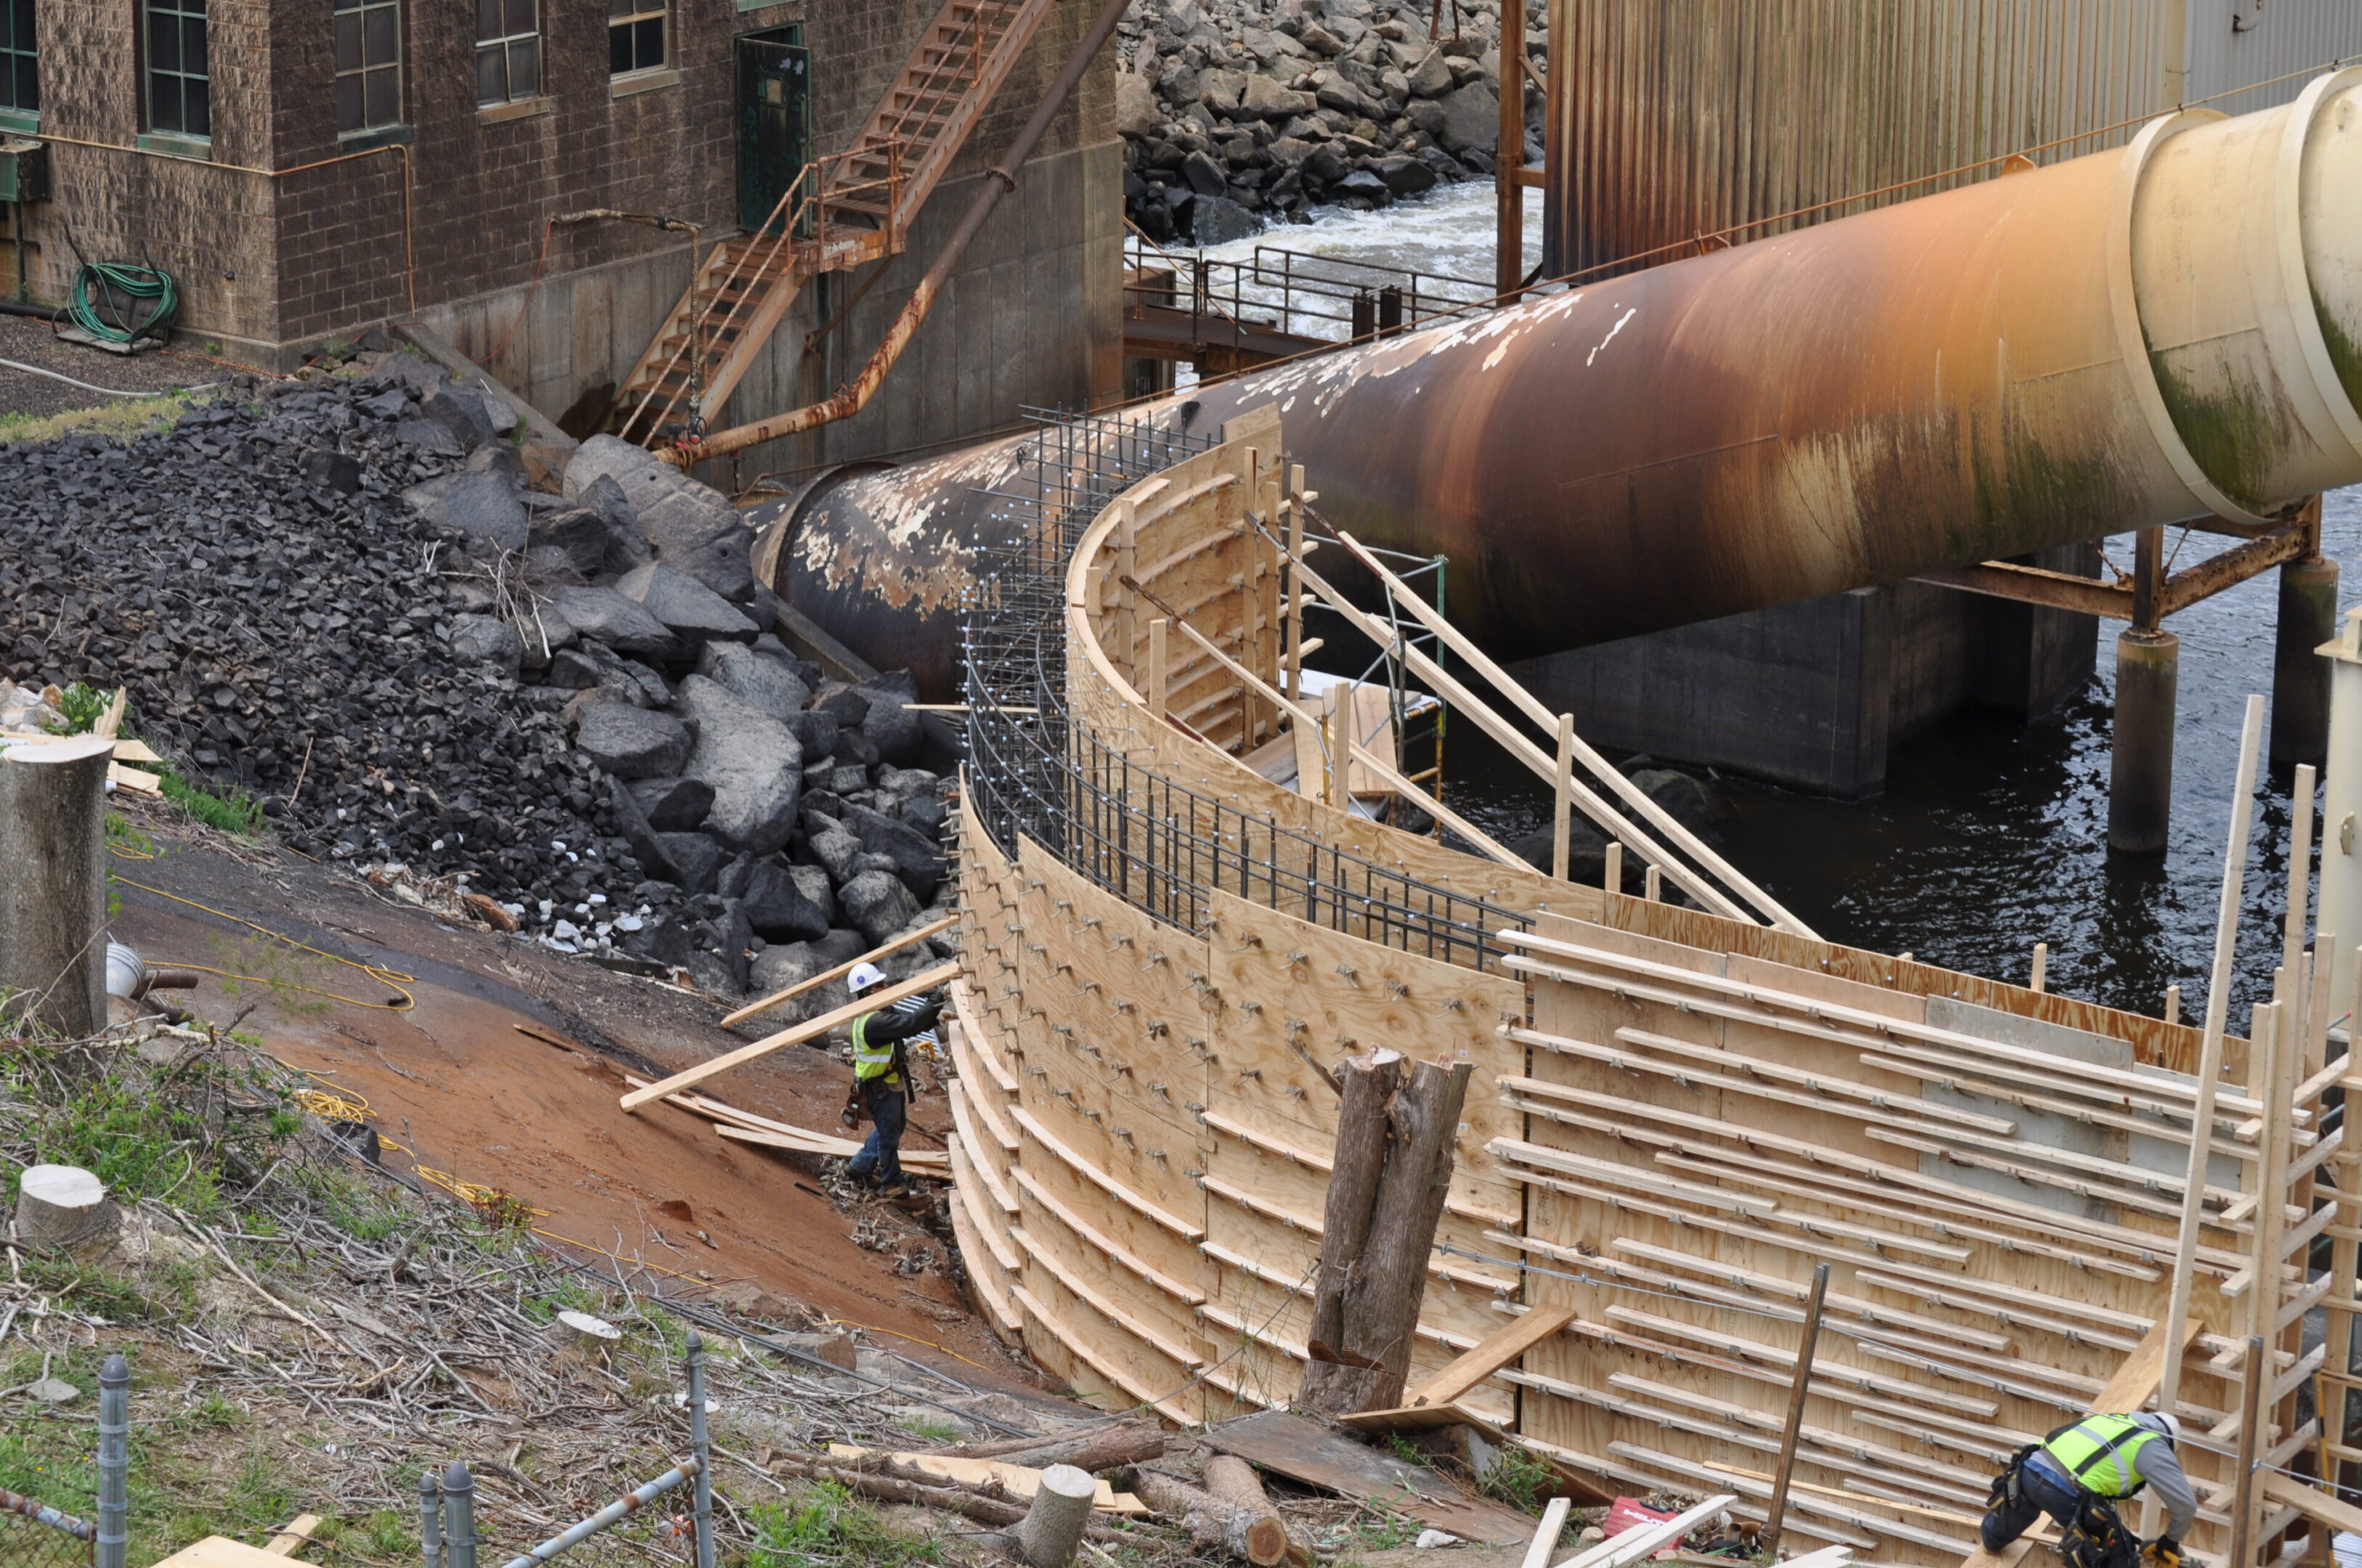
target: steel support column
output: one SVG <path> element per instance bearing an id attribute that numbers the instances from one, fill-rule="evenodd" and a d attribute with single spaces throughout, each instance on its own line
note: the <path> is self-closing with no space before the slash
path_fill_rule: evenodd
<path id="1" fill-rule="evenodd" d="M 2112 852 L 2132 855 L 2161 855 L 2167 845 L 2170 814 L 2173 740 L 2178 688 L 2178 638 L 2158 626 L 2164 601 L 2162 528 L 2151 527 L 2137 532 L 2132 595 L 2133 623 L 2118 638 L 2110 793 L 2109 844 Z"/>

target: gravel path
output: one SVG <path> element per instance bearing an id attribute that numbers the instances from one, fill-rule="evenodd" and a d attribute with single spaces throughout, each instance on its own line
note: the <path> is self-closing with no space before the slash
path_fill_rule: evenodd
<path id="1" fill-rule="evenodd" d="M 95 386 L 127 392 L 160 392 L 207 381 L 233 373 L 195 359 L 152 349 L 136 356 L 122 356 L 57 339 L 50 323 L 27 317 L 0 315 L 0 359 L 48 370 Z M 0 365 L 0 417 L 20 414 L 39 417 L 76 409 L 103 406 L 125 401 L 6 365 Z"/>

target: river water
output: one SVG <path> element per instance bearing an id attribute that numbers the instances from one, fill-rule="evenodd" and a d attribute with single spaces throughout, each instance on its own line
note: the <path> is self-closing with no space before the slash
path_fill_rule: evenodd
<path id="1" fill-rule="evenodd" d="M 1885 795 L 1858 803 L 1817 799 L 1735 778 L 1716 779 L 1719 848 L 1826 938 L 2024 984 L 2036 941 L 2049 944 L 2048 988 L 2129 1010 L 2158 1013 L 2167 985 L 2180 985 L 2186 1019 L 2203 1010 L 2245 698 L 2271 690 L 2277 574 L 2268 573 L 2171 618 L 2181 645 L 2171 835 L 2164 856 L 2133 860 L 2108 855 L 2105 834 L 2116 624 L 2101 625 L 2097 672 L 2085 690 L 2051 717 L 2028 723 L 1970 711 L 1900 750 L 1891 761 Z M 1337 212 L 1306 226 L 1284 226 L 1209 254 L 1242 260 L 1256 243 L 1479 279 L 1491 274 L 1494 200 L 1490 183 L 1469 183 L 1370 214 Z M 2254 844 L 2244 885 L 2231 1024 L 2244 1031 L 2248 1008 L 2268 992 L 2286 897 L 2290 778 L 2282 770 L 2261 781 Z M 1549 825 L 1549 790 L 1463 723 L 1452 731 L 1447 753 L 1447 799 L 1481 826 L 1505 840 Z M 2323 552 L 2345 569 L 2340 609 L 2362 600 L 2362 488 L 2334 493 L 2324 504 Z M 1540 193 L 1529 192 L 1529 268 L 1539 259 Z M 2184 550 L 2183 564 L 2230 541 L 2197 535 Z M 2107 543 L 2110 558 L 2128 568 L 2133 547 L 2129 536 Z"/>

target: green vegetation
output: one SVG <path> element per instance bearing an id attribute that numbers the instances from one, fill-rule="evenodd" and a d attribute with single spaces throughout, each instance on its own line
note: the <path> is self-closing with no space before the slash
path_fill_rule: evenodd
<path id="1" fill-rule="evenodd" d="M 173 766 L 166 765 L 159 769 L 162 795 L 201 824 L 240 836 L 252 837 L 259 834 L 264 819 L 261 802 L 242 789 L 234 788 L 226 794 L 186 780 Z"/>
<path id="2" fill-rule="evenodd" d="M 52 733 L 70 735 L 89 733 L 111 702 L 112 693 L 77 680 L 63 690 L 58 705 L 60 719 L 50 726 Z"/>
<path id="3" fill-rule="evenodd" d="M 1503 1450 L 1500 1459 L 1482 1479 L 1481 1489 L 1485 1494 L 1527 1513 L 1536 1513 L 1556 1485 L 1556 1475 L 1547 1462 L 1527 1448 L 1513 1443 Z"/>
<path id="4" fill-rule="evenodd" d="M 176 389 L 161 396 L 134 400 L 116 400 L 103 407 L 70 410 L 46 416 L 19 413 L 0 415 L 0 444 L 47 441 L 72 434 L 86 434 L 112 437 L 127 445 L 139 438 L 171 430 L 194 406 L 187 390 Z"/>
<path id="5" fill-rule="evenodd" d="M 836 1484 L 822 1482 L 789 1501 L 759 1505 L 750 1510 L 756 1541 L 746 1558 L 747 1568 L 832 1568 L 857 1563 L 862 1568 L 894 1568 L 944 1561 L 939 1540 L 901 1531 L 886 1525 L 875 1508 Z"/>
<path id="6" fill-rule="evenodd" d="M 166 1199 L 194 1215 L 212 1215 L 224 1208 L 217 1177 L 227 1165 L 259 1173 L 277 1161 L 299 1126 L 284 1090 L 259 1071 L 207 1053 L 192 1052 L 160 1084 L 125 1066 L 74 1078 L 45 1074 L 41 1058 L 29 1054 L 6 1058 L 0 1077 L 15 1094 L 25 1119 L 19 1130 L 39 1160 L 89 1168 L 127 1206 L 142 1198 Z M 6 1165 L 6 1189 L 12 1198 L 22 1166 Z"/>

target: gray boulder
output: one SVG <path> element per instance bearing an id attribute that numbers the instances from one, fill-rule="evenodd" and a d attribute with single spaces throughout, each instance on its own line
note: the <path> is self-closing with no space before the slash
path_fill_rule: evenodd
<path id="1" fill-rule="evenodd" d="M 472 388 L 447 383 L 426 395 L 420 405 L 420 415 L 444 426 L 467 448 L 471 450 L 492 439 L 494 433 L 482 395 Z"/>
<path id="2" fill-rule="evenodd" d="M 877 751 L 879 763 L 900 767 L 915 759 L 923 739 L 919 714 L 911 712 L 899 696 L 868 690 L 870 702 L 859 729 Z"/>
<path id="3" fill-rule="evenodd" d="M 869 870 L 852 878 L 838 892 L 844 914 L 874 947 L 907 927 L 922 914 L 922 906 L 902 881 L 882 870 Z"/>
<path id="4" fill-rule="evenodd" d="M 1498 138 L 1499 101 L 1491 84 L 1481 80 L 1471 82 L 1440 100 L 1444 112 L 1444 125 L 1437 136 L 1438 142 L 1455 156 L 1472 149 L 1490 152 Z"/>
<path id="5" fill-rule="evenodd" d="M 666 660 L 679 654 L 679 643 L 669 629 L 644 606 L 609 587 L 570 587 L 558 590 L 551 598 L 559 612 L 581 635 L 622 654 Z"/>
<path id="6" fill-rule="evenodd" d="M 697 672 L 715 680 L 795 730 L 806 757 L 826 755 L 805 743 L 802 708 L 810 693 L 789 664 L 756 652 L 736 642 L 709 642 L 701 652 Z M 828 725 L 832 749 L 834 738 L 833 721 Z"/>
<path id="7" fill-rule="evenodd" d="M 653 547 L 638 525 L 637 517 L 619 483 L 611 475 L 600 474 L 584 486 L 578 504 L 595 512 L 607 523 L 615 542 L 607 569 L 623 570 L 653 558 Z"/>
<path id="8" fill-rule="evenodd" d="M 461 440 L 444 425 L 434 421 L 414 416 L 401 419 L 395 425 L 395 436 L 403 442 L 436 456 L 459 457 L 468 449 Z"/>
<path id="9" fill-rule="evenodd" d="M 590 507 L 575 507 L 534 516 L 528 529 L 528 541 L 535 549 L 552 548 L 561 552 L 568 566 L 585 578 L 611 570 L 627 570 L 636 563 L 620 549 L 616 532 L 607 518 Z"/>
<path id="10" fill-rule="evenodd" d="M 447 538 L 464 544 L 473 553 L 524 549 L 528 539 L 528 513 L 512 480 L 497 472 L 461 471 L 425 481 L 401 492 L 410 508 Z"/>
<path id="11" fill-rule="evenodd" d="M 1440 49 L 1429 51 L 1407 75 L 1407 83 L 1412 93 L 1421 98 L 1439 98 L 1451 92 L 1454 82 L 1453 76 Z"/>
<path id="12" fill-rule="evenodd" d="M 740 895 L 742 910 L 755 933 L 768 941 L 812 941 L 827 934 L 832 910 L 810 900 L 788 868 L 767 860 L 756 863 L 748 871 Z"/>
<path id="13" fill-rule="evenodd" d="M 1134 72 L 1119 72 L 1116 78 L 1116 127 L 1120 135 L 1134 140 L 1154 137 L 1162 127 L 1164 117 L 1155 98 L 1153 89 L 1146 78 Z"/>
<path id="14" fill-rule="evenodd" d="M 454 658 L 464 665 L 492 665 L 513 679 L 518 674 L 524 656 L 524 642 L 506 622 L 497 618 L 474 614 L 455 615 L 449 643 Z"/>
<path id="15" fill-rule="evenodd" d="M 577 747 L 612 777 L 628 780 L 679 776 L 690 753 L 690 736 L 681 723 L 668 714 L 620 702 L 595 701 L 585 704 L 578 711 Z"/>
<path id="16" fill-rule="evenodd" d="M 639 603 L 685 642 L 696 643 L 716 638 L 750 643 L 758 632 L 755 624 L 712 590 L 659 560 L 635 567 L 614 584 L 616 591 Z"/>
<path id="17" fill-rule="evenodd" d="M 865 852 L 883 856 L 892 865 L 895 874 L 922 902 L 931 900 L 945 876 L 945 866 L 941 848 L 934 840 L 905 823 L 864 807 L 848 805 L 844 826 L 858 837 Z"/>
<path id="18" fill-rule="evenodd" d="M 561 491 L 568 500 L 583 501 L 591 484 L 602 476 L 616 483 L 626 502 L 636 512 L 684 482 L 682 474 L 645 449 L 610 435 L 601 434 L 590 436 L 568 457 L 561 480 Z"/>
<path id="19" fill-rule="evenodd" d="M 807 842 L 809 852 L 832 882 L 841 887 L 855 877 L 854 862 L 865 852 L 862 840 L 841 827 L 811 835 Z"/>
<path id="20" fill-rule="evenodd" d="M 831 967 L 819 960 L 811 941 L 798 941 L 770 945 L 752 961 L 749 970 L 749 989 L 759 995 L 769 995 L 803 983 Z M 749 1021 L 766 1033 L 778 1025 L 777 1019 L 760 1019 Z"/>
<path id="21" fill-rule="evenodd" d="M 673 884 L 694 895 L 710 891 L 728 856 L 721 845 L 706 834 L 686 832 L 660 832 L 652 828 L 631 788 L 621 779 L 610 779 L 610 805 L 620 832 L 648 878 Z M 680 957 L 667 957 L 667 962 L 680 963 Z M 633 950 L 645 952 L 648 949 L 635 945 Z"/>
<path id="22" fill-rule="evenodd" d="M 713 801 L 712 787 L 698 779 L 678 777 L 650 777 L 631 783 L 630 791 L 652 830 L 662 833 L 696 831 L 703 823 Z"/>
<path id="23" fill-rule="evenodd" d="M 1248 76 L 1240 98 L 1240 117 L 1280 121 L 1312 112 L 1317 105 L 1316 95 L 1289 90 L 1269 76 L 1257 73 Z"/>
<path id="24" fill-rule="evenodd" d="M 1630 781 L 1654 802 L 1692 832 L 1703 835 L 1709 831 L 1714 806 L 1706 785 L 1688 774 L 1667 768 L 1644 768 L 1629 773 Z"/>
<path id="25" fill-rule="evenodd" d="M 789 875 L 806 900 L 822 911 L 827 924 L 833 926 L 838 917 L 838 906 L 834 892 L 824 869 L 821 867 L 798 865 L 788 867 Z"/>
<path id="26" fill-rule="evenodd" d="M 797 823 L 797 805 L 801 785 L 802 751 L 793 733 L 761 709 L 708 678 L 692 674 L 680 684 L 678 703 L 698 723 L 698 737 L 686 767 L 679 770 L 713 787 L 714 800 L 706 823 L 706 829 L 732 848 L 764 856 L 784 846 Z"/>
<path id="27" fill-rule="evenodd" d="M 833 713 L 817 710 L 808 710 L 787 716 L 785 721 L 797 734 L 807 757 L 819 758 L 833 756 L 837 745 L 838 721 Z"/>

